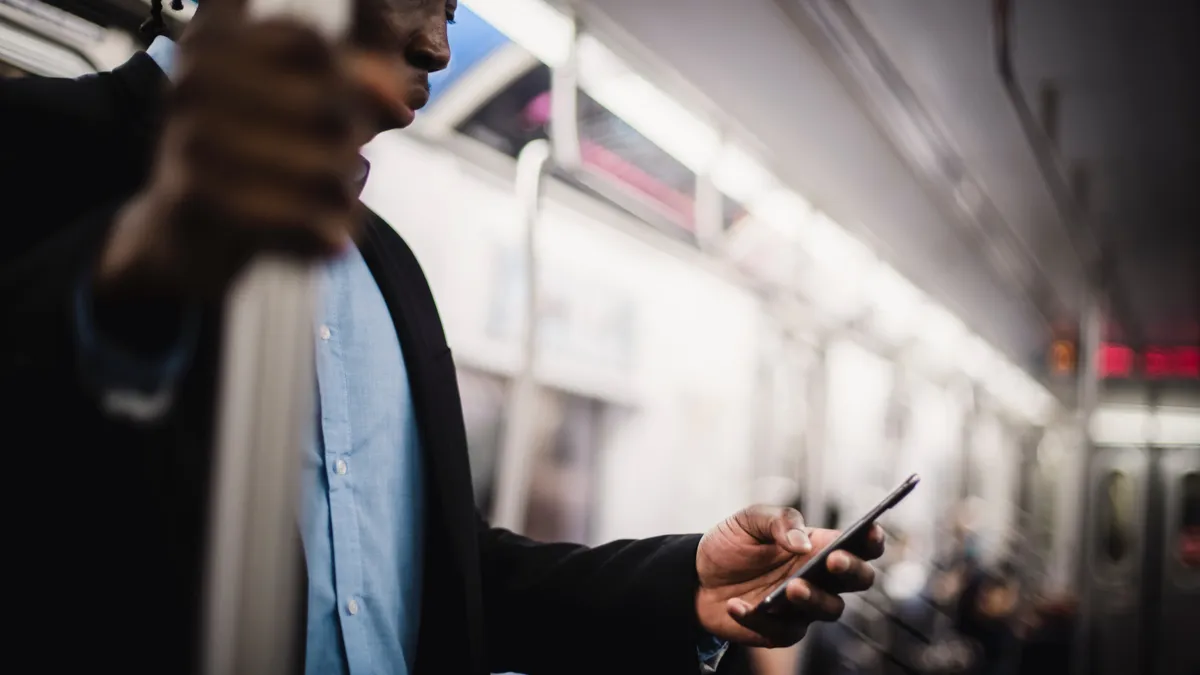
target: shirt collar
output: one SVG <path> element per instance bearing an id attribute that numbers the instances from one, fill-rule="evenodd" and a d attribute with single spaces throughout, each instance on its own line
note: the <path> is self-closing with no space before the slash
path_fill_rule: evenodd
<path id="1" fill-rule="evenodd" d="M 154 39 L 147 50 L 147 54 L 159 67 L 169 79 L 174 79 L 176 64 L 177 44 L 168 37 L 160 35 Z M 361 169 L 354 179 L 360 195 L 369 175 L 370 166 L 366 158 L 361 158 Z"/>

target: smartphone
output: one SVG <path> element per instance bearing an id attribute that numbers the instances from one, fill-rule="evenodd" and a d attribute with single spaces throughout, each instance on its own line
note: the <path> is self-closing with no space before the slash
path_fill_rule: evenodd
<path id="1" fill-rule="evenodd" d="M 836 551 L 853 547 L 864 543 L 872 525 L 876 520 L 906 497 L 916 487 L 920 480 L 918 474 L 913 474 L 851 526 L 843 531 L 838 538 L 807 561 L 803 566 L 790 576 L 762 600 L 756 607 L 754 612 L 765 612 L 785 601 L 785 588 L 792 579 L 800 578 L 818 587 L 825 586 L 834 576 L 828 571 L 827 560 L 830 554 Z"/>

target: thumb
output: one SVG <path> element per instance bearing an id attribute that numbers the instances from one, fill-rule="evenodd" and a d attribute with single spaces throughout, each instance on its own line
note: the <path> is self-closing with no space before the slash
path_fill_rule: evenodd
<path id="1" fill-rule="evenodd" d="M 803 555 L 812 551 L 812 545 L 806 532 L 803 516 L 795 509 L 778 507 L 756 506 L 745 510 L 742 515 L 743 529 L 758 541 L 765 543 L 771 542 L 794 554 Z"/>

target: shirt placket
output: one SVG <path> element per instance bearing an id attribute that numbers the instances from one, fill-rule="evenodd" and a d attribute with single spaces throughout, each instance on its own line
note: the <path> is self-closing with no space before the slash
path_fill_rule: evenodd
<path id="1" fill-rule="evenodd" d="M 339 330 L 342 323 L 337 308 L 345 306 L 341 296 L 347 292 L 344 276 L 335 269 L 327 285 L 330 296 L 326 300 L 324 322 L 317 327 L 322 432 L 324 443 L 324 460 L 328 481 L 335 592 L 338 604 L 336 609 L 346 650 L 348 668 L 351 675 L 366 675 L 371 672 L 363 614 L 367 610 L 362 596 L 363 582 L 359 515 L 355 497 L 354 473 L 350 470 L 352 443 L 348 382 Z"/>

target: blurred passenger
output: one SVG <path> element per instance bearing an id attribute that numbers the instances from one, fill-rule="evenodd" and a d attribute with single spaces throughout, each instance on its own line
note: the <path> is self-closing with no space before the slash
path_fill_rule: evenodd
<path id="1" fill-rule="evenodd" d="M 1019 596 L 1019 587 L 1009 569 L 996 572 L 981 570 L 974 573 L 964 589 L 958 603 L 957 632 L 963 636 L 974 641 L 980 648 L 981 662 L 977 671 L 980 675 L 1006 675 L 1016 672 L 1016 667 L 1019 662 L 1019 646 L 1013 630 Z"/>
<path id="2" fill-rule="evenodd" d="M 1076 603 L 1071 596 L 1064 594 L 1039 594 L 1022 618 L 1019 634 L 1022 643 L 1019 673 L 1023 675 L 1036 675 L 1071 672 L 1071 648 L 1076 618 Z"/>
<path id="3" fill-rule="evenodd" d="M 837 581 L 822 590 L 793 581 L 785 610 L 765 617 L 747 615 L 753 604 L 837 533 L 807 527 L 793 509 L 753 508 L 737 513 L 707 533 L 618 542 L 594 548 L 534 542 L 485 524 L 474 508 L 455 369 L 427 283 L 414 256 L 395 230 L 357 203 L 367 169 L 357 150 L 378 132 L 408 126 L 429 97 L 428 76 L 449 63 L 448 30 L 456 0 L 359 0 L 349 42 L 332 47 L 306 29 L 286 22 L 246 23 L 237 0 L 205 0 L 178 46 L 163 36 L 116 71 L 73 81 L 35 78 L 0 82 L 5 230 L 2 308 L 8 326 L 0 343 L 4 384 L 17 399 L 3 409 L 7 445 L 40 460 L 49 477 L 7 489 L 13 587 L 7 602 L 25 613 L 8 637 L 44 655 L 39 670 L 80 671 L 117 663 L 124 672 L 189 673 L 196 667 L 207 490 L 222 297 L 245 263 L 264 251 L 283 251 L 323 263 L 324 295 L 316 358 L 319 413 L 304 458 L 304 496 L 297 555 L 306 565 L 305 651 L 294 659 L 310 673 L 653 672 L 693 675 L 717 664 L 729 643 L 791 645 L 817 620 L 837 619 L 844 606 L 837 593 L 866 589 L 874 579 L 867 560 L 881 555 L 883 536 L 878 528 L 858 556 L 843 552 L 828 558 Z M 161 30 L 161 1 L 154 1 L 155 26 Z"/>

